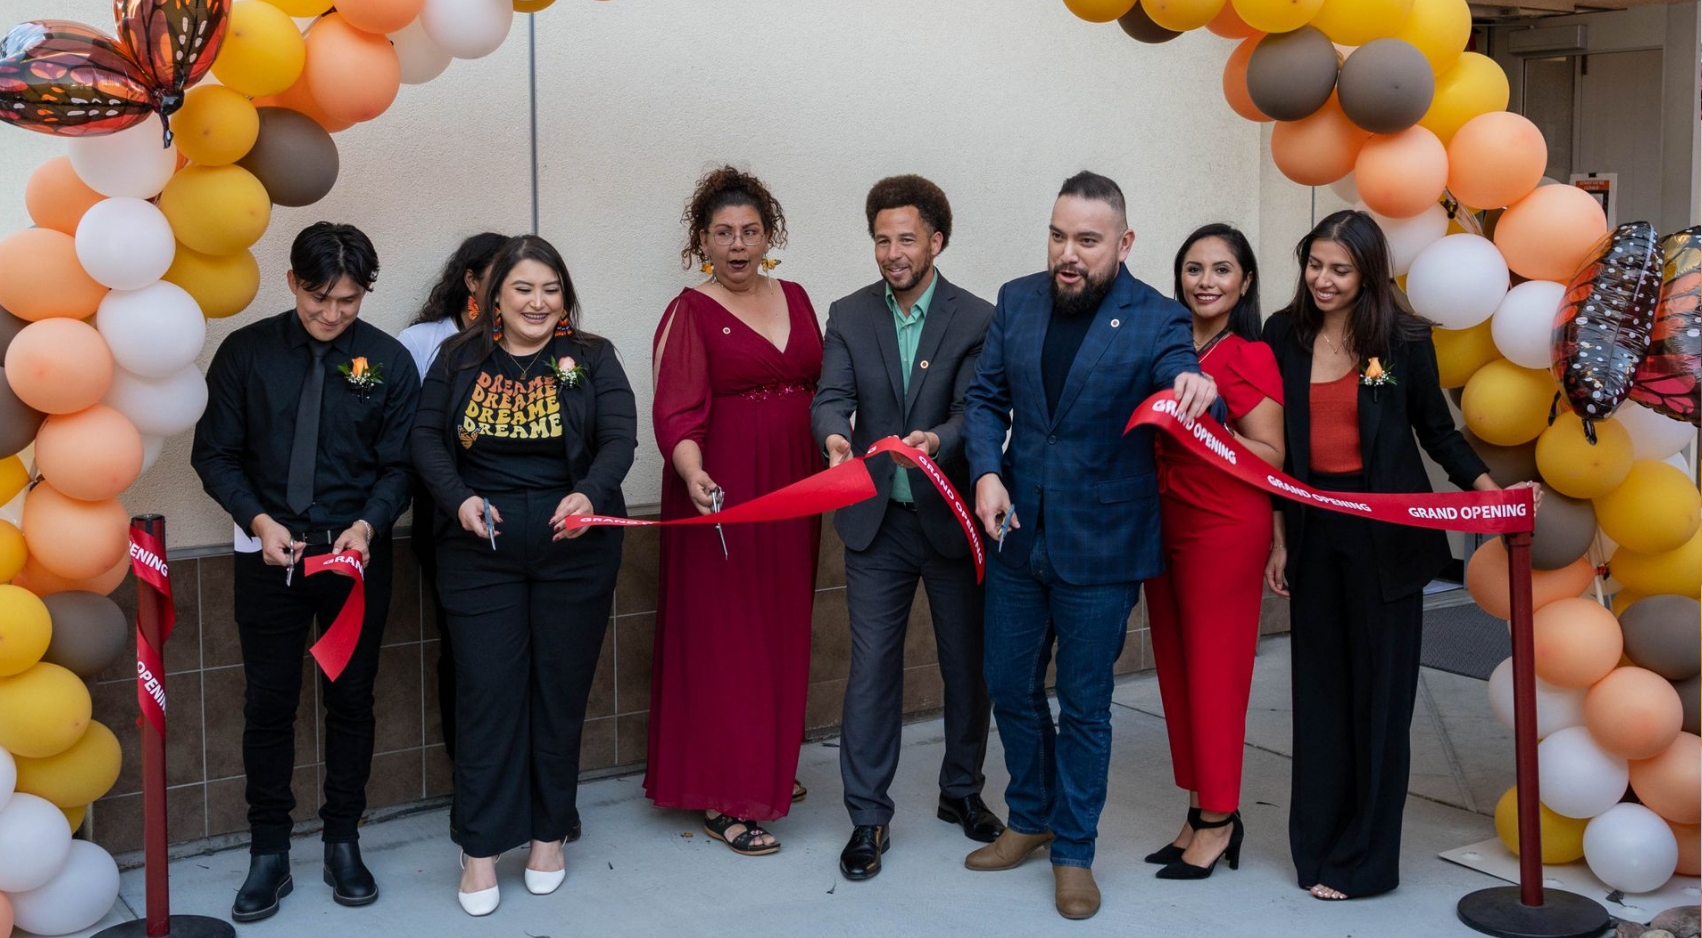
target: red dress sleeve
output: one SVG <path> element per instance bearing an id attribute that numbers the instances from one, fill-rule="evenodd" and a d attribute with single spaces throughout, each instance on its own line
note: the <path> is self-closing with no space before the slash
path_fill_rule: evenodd
<path id="1" fill-rule="evenodd" d="M 707 353 L 698 327 L 695 300 L 687 288 L 671 304 L 660 321 L 653 344 L 653 418 L 654 432 L 663 458 L 671 464 L 673 452 L 681 441 L 691 440 L 703 447 L 707 433 L 712 397 Z"/>
<path id="2" fill-rule="evenodd" d="M 1273 353 L 1265 343 L 1256 341 L 1239 341 L 1231 351 L 1235 353 L 1225 359 L 1218 374 L 1219 391 L 1226 403 L 1232 420 L 1239 420 L 1269 397 L 1279 405 L 1283 404 L 1282 380 Z"/>

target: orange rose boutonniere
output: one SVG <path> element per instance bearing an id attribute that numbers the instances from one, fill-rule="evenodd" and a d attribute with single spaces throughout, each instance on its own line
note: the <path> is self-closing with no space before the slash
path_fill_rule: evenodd
<path id="1" fill-rule="evenodd" d="M 570 356 L 563 356 L 550 363 L 551 371 L 563 387 L 570 388 L 578 387 L 587 377 L 586 369 Z"/>
<path id="2" fill-rule="evenodd" d="M 1366 386 L 1379 387 L 1385 385 L 1396 385 L 1397 381 L 1393 373 L 1384 368 L 1377 357 L 1371 357 L 1362 371 L 1361 384 Z"/>
<path id="3" fill-rule="evenodd" d="M 371 390 L 383 384 L 382 366 L 378 364 L 371 364 L 365 356 L 357 356 L 347 363 L 338 366 L 337 371 L 343 375 L 350 387 L 358 393 L 364 401 Z"/>

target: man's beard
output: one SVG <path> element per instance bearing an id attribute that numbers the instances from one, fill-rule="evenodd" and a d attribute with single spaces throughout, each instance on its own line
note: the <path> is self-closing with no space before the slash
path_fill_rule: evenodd
<path id="1" fill-rule="evenodd" d="M 1081 288 L 1072 292 L 1061 291 L 1056 276 L 1057 271 L 1053 271 L 1050 283 L 1053 313 L 1061 318 L 1072 319 L 1091 315 L 1097 311 L 1114 284 L 1115 274 L 1098 280 L 1089 273 L 1083 270 L 1082 276 L 1083 280 Z"/>
<path id="2" fill-rule="evenodd" d="M 926 262 L 920 266 L 913 266 L 904 272 L 905 282 L 899 283 L 894 282 L 891 275 L 883 268 L 881 272 L 889 287 L 895 291 L 903 291 L 913 289 L 925 280 L 932 269 L 932 262 Z"/>

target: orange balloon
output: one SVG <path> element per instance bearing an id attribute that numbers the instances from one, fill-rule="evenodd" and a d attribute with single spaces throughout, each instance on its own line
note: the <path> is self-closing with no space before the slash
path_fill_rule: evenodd
<path id="1" fill-rule="evenodd" d="M 1679 844 L 1679 859 L 1675 871 L 1678 875 L 1693 876 L 1702 875 L 1702 826 L 1694 824 L 1680 824 L 1668 821 Z"/>
<path id="2" fill-rule="evenodd" d="M 102 596 L 110 594 L 124 582 L 131 569 L 130 559 L 127 554 L 110 569 L 92 578 L 80 579 L 63 577 L 45 568 L 33 557 L 26 559 L 23 571 L 13 578 L 13 583 L 26 589 L 40 597 L 71 591 L 91 592 Z"/>
<path id="3" fill-rule="evenodd" d="M 88 275 L 77 258 L 73 235 L 49 228 L 33 228 L 16 232 L 0 241 L 0 305 L 21 319 L 36 321 L 57 317 L 81 319 L 93 314 L 109 289 Z"/>
<path id="4" fill-rule="evenodd" d="M 1630 779 L 1633 790 L 1644 805 L 1674 824 L 1694 825 L 1702 821 L 1702 737 L 1686 732 L 1679 732 L 1668 746 L 1654 757 L 1630 762 Z"/>
<path id="5" fill-rule="evenodd" d="M 1623 646 L 1623 636 L 1613 612 L 1590 599 L 1575 596 L 1553 601 L 1538 608 L 1533 616 L 1534 660 L 1537 676 L 1557 687 L 1574 688 L 1590 687 L 1616 669 Z"/>
<path id="6" fill-rule="evenodd" d="M 408 25 L 420 12 L 424 5 L 424 0 L 337 0 L 335 11 L 351 26 L 367 33 L 380 35 L 399 31 Z"/>
<path id="7" fill-rule="evenodd" d="M 80 320 L 57 318 L 33 323 L 20 330 L 7 349 L 4 358 L 5 376 L 17 397 L 29 407 L 47 414 L 71 414 L 97 403 L 110 387 L 114 368 L 112 356 L 106 342 L 93 327 Z"/>
<path id="8" fill-rule="evenodd" d="M 0 893 L 0 938 L 8 938 L 12 935 L 14 926 L 14 913 L 10 901 L 4 893 Z"/>
<path id="9" fill-rule="evenodd" d="M 1683 720 L 1683 704 L 1671 683 L 1653 672 L 1639 667 L 1617 667 L 1590 688 L 1584 702 L 1585 723 L 1595 741 L 1606 750 L 1630 760 L 1651 760 L 1669 748 L 1681 731 Z M 1692 802 L 1695 803 L 1697 772 L 1702 769 L 1702 750 L 1692 748 L 1689 752 Z"/>
<path id="10" fill-rule="evenodd" d="M 115 497 L 131 485 L 141 473 L 144 453 L 141 435 L 130 421 L 115 409 L 100 403 L 73 414 L 48 416 L 37 434 L 35 456 L 40 473 L 66 496 L 86 501 L 97 501 Z"/>
<path id="11" fill-rule="evenodd" d="M 1355 125 L 1342 110 L 1336 95 L 1332 93 L 1325 105 L 1310 115 L 1297 121 L 1277 121 L 1273 129 L 1270 146 L 1274 163 L 1287 178 L 1303 186 L 1323 186 L 1340 180 L 1353 170 L 1357 156 L 1371 134 Z"/>
<path id="12" fill-rule="evenodd" d="M 322 126 L 327 132 L 336 133 L 353 126 L 353 122 L 332 117 L 314 96 L 308 84 L 305 66 L 302 75 L 290 88 L 276 95 L 253 99 L 256 107 L 275 106 L 289 108 L 309 117 Z"/>
<path id="13" fill-rule="evenodd" d="M 1582 190 L 1566 184 L 1539 187 L 1508 207 L 1496 224 L 1493 239 L 1513 272 L 1528 279 L 1567 282 L 1588 257 L 1592 247 L 1608 230 L 1606 217 L 1600 202 Z"/>
<path id="14" fill-rule="evenodd" d="M 1214 34 L 1224 38 L 1240 40 L 1262 35 L 1259 31 L 1245 23 L 1235 9 L 1233 3 L 1225 3 L 1222 9 L 1206 28 Z"/>
<path id="15" fill-rule="evenodd" d="M 1449 163 L 1448 190 L 1460 201 L 1475 208 L 1499 208 L 1520 200 L 1536 188 L 1546 170 L 1548 150 L 1540 129 L 1524 116 L 1504 111 L 1482 114 L 1467 122 L 1454 136 L 1447 147 Z"/>
<path id="16" fill-rule="evenodd" d="M 1243 42 L 1233 51 L 1225 65 L 1222 81 L 1223 94 L 1227 102 L 1234 111 L 1245 119 L 1258 122 L 1268 122 L 1273 119 L 1265 115 L 1254 104 L 1247 89 L 1247 69 L 1252 53 L 1264 34 L 1256 33 Z"/>
<path id="17" fill-rule="evenodd" d="M 1466 580 L 1469 593 L 1484 611 L 1498 618 L 1509 619 L 1511 615 L 1508 588 L 1508 556 L 1503 542 L 1498 538 L 1484 542 L 1475 549 L 1467 566 Z M 1555 570 L 1532 570 L 1533 609 L 1538 611 L 1559 600 L 1578 597 L 1590 584 L 1596 572 L 1585 556 L 1569 565 Z"/>
<path id="18" fill-rule="evenodd" d="M 340 121 L 359 122 L 371 120 L 385 111 L 395 99 L 400 87 L 401 72 L 399 59 L 391 42 L 382 34 L 375 35 L 355 28 L 339 13 L 333 12 L 315 21 L 306 38 L 308 57 L 302 74 L 314 98 L 329 117 Z"/>
<path id="19" fill-rule="evenodd" d="M 1419 214 L 1437 201 L 1446 185 L 1448 176 L 1448 158 L 1446 149 L 1433 133 L 1421 127 L 1415 126 L 1396 134 L 1371 136 L 1364 144 L 1354 165 L 1355 184 L 1366 206 L 1376 213 L 1392 218 L 1407 218 Z"/>
<path id="20" fill-rule="evenodd" d="M 42 164 L 31 176 L 26 185 L 25 194 L 26 209 L 32 220 L 39 226 L 72 235 L 86 210 L 106 197 L 87 186 L 75 173 L 68 156 L 58 156 Z"/>
<path id="21" fill-rule="evenodd" d="M 25 499 L 21 525 L 32 561 L 37 561 L 49 571 L 67 579 L 92 579 L 110 571 L 113 565 L 127 558 L 129 515 L 117 499 L 90 502 L 73 499 L 61 493 L 47 481 L 32 488 Z"/>

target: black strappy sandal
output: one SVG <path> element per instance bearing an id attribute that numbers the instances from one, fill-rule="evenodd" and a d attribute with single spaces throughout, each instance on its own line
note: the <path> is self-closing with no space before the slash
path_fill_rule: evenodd
<path id="1" fill-rule="evenodd" d="M 753 846 L 754 840 L 765 835 L 773 836 L 753 822 L 722 813 L 713 818 L 705 818 L 704 829 L 710 836 L 724 843 L 734 852 L 743 856 L 764 856 L 778 852 L 782 845 L 777 841 L 768 845 Z M 726 834 L 732 826 L 742 826 L 746 829 L 741 833 L 730 838 Z"/>
<path id="2" fill-rule="evenodd" d="M 791 799 L 794 804 L 803 802 L 806 798 L 808 794 L 808 789 L 804 786 L 795 778 Z"/>

